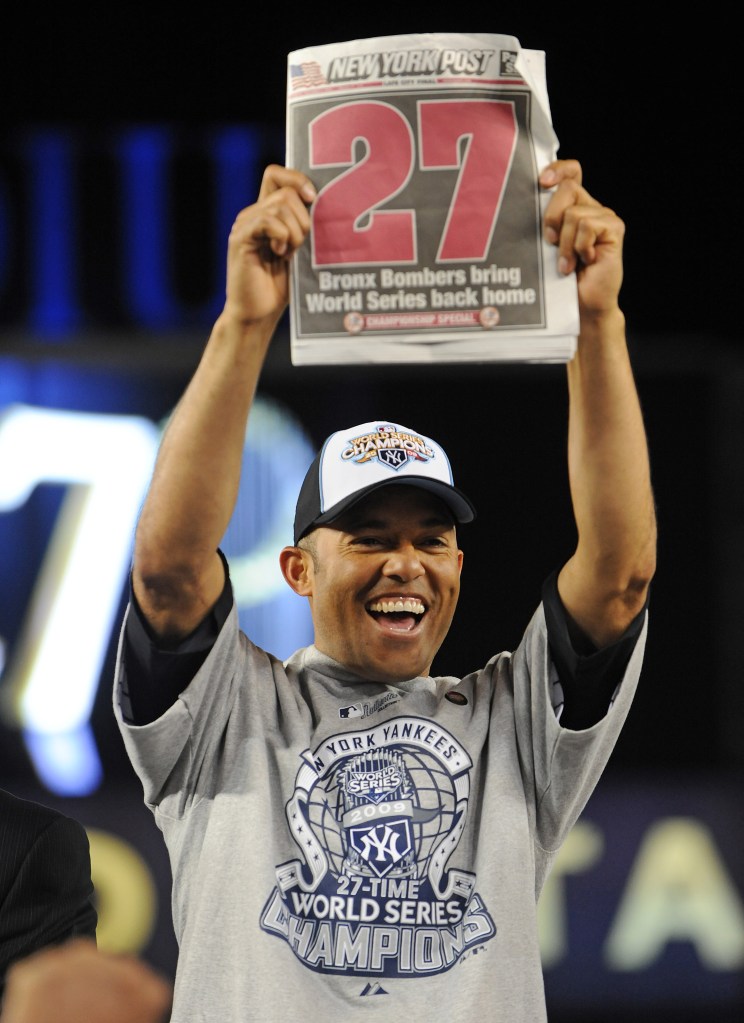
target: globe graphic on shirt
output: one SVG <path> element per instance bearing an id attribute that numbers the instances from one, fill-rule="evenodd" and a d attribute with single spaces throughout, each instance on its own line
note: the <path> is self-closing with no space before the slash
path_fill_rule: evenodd
<path id="1" fill-rule="evenodd" d="M 411 847 L 395 868 L 388 868 L 389 876 L 420 878 L 427 876 L 431 854 L 453 828 L 457 812 L 457 803 L 452 778 L 437 759 L 424 751 L 403 744 L 388 748 L 347 758 L 326 783 L 316 785 L 310 793 L 306 807 L 307 819 L 325 850 L 333 873 L 337 876 L 344 874 L 366 874 L 370 872 L 351 845 L 349 829 L 343 825 L 352 803 L 362 815 L 368 809 L 378 815 L 384 815 L 385 809 L 407 805 L 410 824 Z M 359 791 L 360 785 L 353 786 L 349 781 L 367 779 L 362 795 L 350 796 L 350 790 Z M 369 778 L 387 778 L 387 789 L 375 788 Z"/>
<path id="2" fill-rule="evenodd" d="M 477 881 L 465 848 L 465 863 L 449 863 L 466 831 L 472 762 L 467 751 L 450 732 L 425 719 L 403 714 L 361 730 L 346 729 L 323 737 L 314 749 L 304 751 L 293 793 L 286 805 L 287 824 L 302 857 L 286 859 L 276 866 L 276 884 L 261 913 L 261 928 L 289 943 L 292 953 L 313 971 L 404 978 L 449 971 L 470 951 L 496 935 L 496 924 L 476 889 Z"/>

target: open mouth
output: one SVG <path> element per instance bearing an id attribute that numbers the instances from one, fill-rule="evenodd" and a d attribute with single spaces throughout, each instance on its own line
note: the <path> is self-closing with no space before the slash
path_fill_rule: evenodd
<path id="1" fill-rule="evenodd" d="M 412 631 L 420 622 L 426 612 L 426 608 L 422 601 L 417 598 L 390 598 L 373 601 L 367 606 L 367 612 L 379 623 L 384 627 L 397 632 Z"/>

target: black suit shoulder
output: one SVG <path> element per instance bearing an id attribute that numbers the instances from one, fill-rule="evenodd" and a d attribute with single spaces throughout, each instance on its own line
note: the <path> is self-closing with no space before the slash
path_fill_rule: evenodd
<path id="1" fill-rule="evenodd" d="M 48 806 L 16 796 L 0 788 L 0 849 L 2 853 L 0 860 L 0 901 L 14 879 L 18 869 L 26 857 L 29 851 L 48 828 L 61 825 L 61 832 L 66 835 L 70 832 L 71 852 L 76 857 L 83 853 L 89 856 L 87 835 L 79 822 Z"/>
<path id="2" fill-rule="evenodd" d="M 75 936 L 95 937 L 97 920 L 91 871 L 89 840 L 84 827 L 79 821 L 52 808 L 0 790 L 0 985 L 10 963 L 46 945 L 56 944 Z"/>

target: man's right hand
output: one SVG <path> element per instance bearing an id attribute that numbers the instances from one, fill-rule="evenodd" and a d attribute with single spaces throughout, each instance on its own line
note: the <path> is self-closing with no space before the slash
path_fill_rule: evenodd
<path id="1" fill-rule="evenodd" d="M 244 326 L 265 322 L 273 328 L 286 307 L 288 300 L 288 263 L 292 255 L 303 243 L 310 229 L 310 215 L 308 207 L 316 195 L 315 188 L 304 173 L 277 165 L 269 165 L 265 170 L 257 202 L 240 211 L 233 225 L 228 244 L 226 301 L 223 316 Z"/>

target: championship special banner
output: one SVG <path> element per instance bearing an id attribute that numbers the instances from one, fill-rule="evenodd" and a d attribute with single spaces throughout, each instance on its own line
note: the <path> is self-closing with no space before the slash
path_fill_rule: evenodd
<path id="1" fill-rule="evenodd" d="M 433 34 L 377 37 L 303 49 L 289 53 L 287 97 L 287 164 L 305 171 L 317 187 L 310 238 L 293 259 L 291 275 L 291 347 L 293 364 L 498 361 L 567 361 L 574 355 L 578 330 L 578 308 L 575 277 L 558 275 L 556 251 L 542 240 L 541 219 L 548 197 L 537 186 L 538 171 L 556 157 L 558 143 L 551 124 L 543 51 L 524 50 L 511 35 Z"/>

